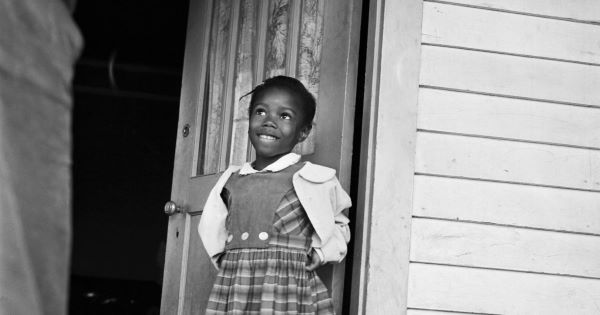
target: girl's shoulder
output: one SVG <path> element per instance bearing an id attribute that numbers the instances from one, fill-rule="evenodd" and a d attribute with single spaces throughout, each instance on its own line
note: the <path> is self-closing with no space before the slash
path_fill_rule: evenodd
<path id="1" fill-rule="evenodd" d="M 243 167 L 239 165 L 229 165 L 225 172 L 227 173 L 228 172 L 234 172 L 239 170 Z"/>
<path id="2" fill-rule="evenodd" d="M 241 166 L 234 165 L 230 165 L 221 175 L 217 181 L 215 185 L 215 188 L 221 189 L 225 184 L 232 174 L 240 170 Z"/>
<path id="3" fill-rule="evenodd" d="M 232 175 L 231 174 L 238 172 L 242 167 L 243 166 L 233 165 L 229 165 L 227 169 L 222 173 L 221 178 L 228 178 Z"/>
<path id="4" fill-rule="evenodd" d="M 309 162 L 305 162 L 305 165 L 297 172 L 300 177 L 311 182 L 317 183 L 321 183 L 326 182 L 334 178 L 335 178 L 336 170 L 332 168 Z"/>

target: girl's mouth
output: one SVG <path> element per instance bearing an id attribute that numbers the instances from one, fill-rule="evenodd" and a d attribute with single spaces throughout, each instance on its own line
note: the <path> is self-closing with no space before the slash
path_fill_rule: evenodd
<path id="1" fill-rule="evenodd" d="M 258 136 L 260 139 L 265 140 L 272 141 L 277 140 L 277 138 L 273 136 L 264 134 L 259 134 Z"/>

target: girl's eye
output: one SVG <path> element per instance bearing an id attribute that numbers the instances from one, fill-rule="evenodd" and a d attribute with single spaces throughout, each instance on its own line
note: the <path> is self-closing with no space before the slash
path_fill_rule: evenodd
<path id="1" fill-rule="evenodd" d="M 281 113 L 281 118 L 284 119 L 288 120 L 292 118 L 292 116 L 291 115 L 287 113 L 283 113 L 282 115 Z"/>
<path id="2" fill-rule="evenodd" d="M 263 109 L 256 109 L 255 112 L 255 114 L 261 116 L 266 114 L 266 111 Z"/>

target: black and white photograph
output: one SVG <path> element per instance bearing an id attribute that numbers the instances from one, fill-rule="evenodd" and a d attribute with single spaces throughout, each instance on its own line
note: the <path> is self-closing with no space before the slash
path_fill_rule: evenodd
<path id="1" fill-rule="evenodd" d="M 339 314 L 360 315 L 600 315 L 600 0 L 104 0 L 0 0 L 0 315 L 54 315 Z"/>

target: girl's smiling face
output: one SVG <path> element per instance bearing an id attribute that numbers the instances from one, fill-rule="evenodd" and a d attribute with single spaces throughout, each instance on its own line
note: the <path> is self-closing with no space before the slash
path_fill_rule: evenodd
<path id="1" fill-rule="evenodd" d="M 310 131 L 310 125 L 305 124 L 305 115 L 302 106 L 295 101 L 292 94 L 283 89 L 273 87 L 260 93 L 260 95 L 256 95 L 250 114 L 249 129 L 249 138 L 256 152 L 255 168 L 260 170 L 272 163 L 282 156 L 292 151 L 296 144 L 306 139 Z"/>

